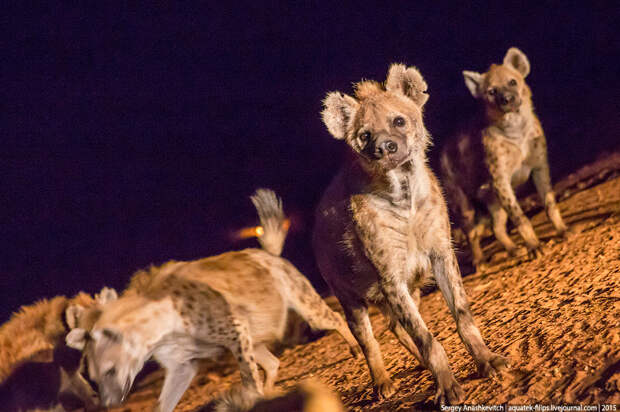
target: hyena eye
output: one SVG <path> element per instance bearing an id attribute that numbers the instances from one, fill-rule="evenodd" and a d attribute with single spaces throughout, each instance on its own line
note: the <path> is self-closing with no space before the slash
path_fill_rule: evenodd
<path id="1" fill-rule="evenodd" d="M 491 88 L 486 92 L 490 95 L 493 96 L 495 95 L 497 91 L 496 88 Z"/>
<path id="2" fill-rule="evenodd" d="M 116 370 L 115 367 L 113 367 L 109 369 L 104 373 L 105 377 L 109 378 L 113 378 L 116 374 Z"/>
<path id="3" fill-rule="evenodd" d="M 513 87 L 517 85 L 517 81 L 515 79 L 511 79 L 508 84 L 510 85 L 508 86 L 513 86 Z"/>
<path id="4" fill-rule="evenodd" d="M 393 124 L 396 127 L 403 127 L 405 124 L 405 120 L 403 117 L 399 116 L 395 118 L 394 117 Z"/>
<path id="5" fill-rule="evenodd" d="M 359 135 L 359 137 L 360 141 L 364 143 L 368 142 L 369 141 L 371 136 L 370 132 L 365 132 Z"/>

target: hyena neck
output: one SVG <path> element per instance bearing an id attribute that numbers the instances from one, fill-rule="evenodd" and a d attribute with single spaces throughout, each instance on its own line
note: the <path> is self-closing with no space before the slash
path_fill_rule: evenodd
<path id="1" fill-rule="evenodd" d="M 166 336 L 177 331 L 181 322 L 179 316 L 174 309 L 173 304 L 171 299 L 164 299 L 156 301 L 149 300 L 139 296 L 130 296 L 116 301 L 129 309 L 117 317 L 114 323 L 122 331 L 124 335 L 130 337 L 137 352 L 140 352 L 143 356 L 148 357 L 162 340 Z"/>
<path id="2" fill-rule="evenodd" d="M 407 208 L 414 207 L 428 195 L 430 183 L 428 175 L 426 172 L 426 159 L 412 159 L 399 166 L 384 173 L 375 174 L 370 176 L 369 191 L 375 195 L 385 198 L 398 207 Z"/>
<path id="3" fill-rule="evenodd" d="M 524 136 L 524 131 L 532 127 L 534 123 L 534 116 L 533 107 L 530 99 L 525 98 L 517 111 L 504 113 L 495 109 L 487 109 L 487 115 L 491 127 L 495 129 L 508 138 L 518 139 Z"/>

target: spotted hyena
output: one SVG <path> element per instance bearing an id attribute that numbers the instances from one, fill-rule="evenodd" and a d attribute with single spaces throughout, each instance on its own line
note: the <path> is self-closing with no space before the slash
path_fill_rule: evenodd
<path id="1" fill-rule="evenodd" d="M 441 155 L 442 178 L 447 190 L 449 203 L 461 227 L 465 230 L 472 252 L 474 264 L 479 268 L 485 260 L 479 243 L 485 228 L 484 209 L 488 210 L 492 218 L 494 235 L 510 254 L 516 253 L 517 247 L 507 234 L 506 228 L 507 218 L 511 220 L 524 240 L 530 256 L 535 256 L 540 253 L 540 243 L 529 220 L 522 211 L 514 191 L 531 177 L 545 206 L 546 212 L 557 232 L 562 235 L 566 233 L 567 227 L 561 217 L 552 188 L 547 157 L 546 139 L 539 121 L 533 110 L 530 89 L 524 80 L 530 70 L 530 64 L 525 54 L 516 48 L 510 48 L 501 65 L 493 64 L 486 73 L 463 71 L 465 83 L 472 95 L 482 103 L 484 109 L 480 116 L 472 121 L 457 137 L 444 146 Z"/>
<path id="2" fill-rule="evenodd" d="M 105 303 L 109 289 L 105 287 L 100 294 L 95 295 L 95 299 L 82 292 L 70 299 L 62 296 L 42 300 L 32 305 L 22 307 L 9 321 L 0 327 L 0 402 L 2 410 L 11 411 L 43 410 L 58 412 L 73 409 L 80 406 L 88 410 L 98 409 L 98 398 L 96 393 L 84 377 L 80 353 L 68 347 L 65 343 L 65 337 L 70 330 L 78 325 L 88 328 L 92 323 L 92 316 L 80 316 L 85 312 L 94 314 L 99 306 Z"/>
<path id="3" fill-rule="evenodd" d="M 272 191 L 258 190 L 252 199 L 257 208 L 264 231 L 259 240 L 264 249 L 245 249 L 189 262 L 169 262 L 158 268 L 151 268 L 150 276 L 137 277 L 132 284 L 140 289 L 124 294 L 117 300 L 107 304 L 90 332 L 75 328 L 67 337 L 67 343 L 84 350 L 90 377 L 99 387 L 101 402 L 106 406 L 118 405 L 124 401 L 137 374 L 152 355 L 166 370 L 162 391 L 155 410 L 168 412 L 173 410 L 195 375 L 198 359 L 219 357 L 225 349 L 231 351 L 239 363 L 243 385 L 250 391 L 263 392 L 263 388 L 270 389 L 275 383 L 279 361 L 267 348 L 267 344 L 282 337 L 285 328 L 287 310 L 291 308 L 300 314 L 314 328 L 339 331 L 355 354 L 359 349 L 343 318 L 328 307 L 304 276 L 287 260 L 280 256 L 287 228 L 281 202 Z M 256 364 L 266 372 L 264 387 Z"/>
<path id="4" fill-rule="evenodd" d="M 451 243 L 450 226 L 446 207 L 439 184 L 427 164 L 426 151 L 431 139 L 422 121 L 422 109 L 428 98 L 427 86 L 417 69 L 394 63 L 389 70 L 386 82 L 363 81 L 356 84 L 354 97 L 338 92 L 329 93 L 324 102 L 323 119 L 330 133 L 337 139 L 343 140 L 353 149 L 350 157 L 327 189 L 317 209 L 314 246 L 320 270 L 342 304 L 349 326 L 363 349 L 378 395 L 383 398 L 392 395 L 396 389 L 386 371 L 378 344 L 374 337 L 368 314 L 368 303 L 376 304 L 390 321 L 390 328 L 403 345 L 425 366 L 433 373 L 437 386 L 436 401 L 460 402 L 464 395 L 451 370 L 444 349 L 428 330 L 419 312 L 420 288 L 433 274 L 456 321 L 459 334 L 478 366 L 479 371 L 485 376 L 504 366 L 507 361 L 487 348 L 473 320 Z"/>

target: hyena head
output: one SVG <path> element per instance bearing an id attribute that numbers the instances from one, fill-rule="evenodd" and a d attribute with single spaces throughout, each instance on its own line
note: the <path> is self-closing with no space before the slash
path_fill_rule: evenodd
<path id="1" fill-rule="evenodd" d="M 141 350 L 141 346 L 127 337 L 121 332 L 110 327 L 100 328 L 96 326 L 91 332 L 81 328 L 75 328 L 68 334 L 66 339 L 68 346 L 83 351 L 85 364 L 87 368 L 90 380 L 97 384 L 101 403 L 106 407 L 118 406 L 125 400 L 136 376 L 143 366 L 146 359 L 146 351 Z"/>
<path id="2" fill-rule="evenodd" d="M 501 65 L 492 64 L 488 71 L 482 74 L 477 72 L 469 71 L 463 71 L 464 78 L 466 86 L 474 97 L 483 101 L 486 107 L 493 110 L 497 110 L 501 113 L 516 112 L 519 108 L 524 100 L 530 98 L 530 91 L 524 79 L 529 74 L 530 68 L 530 64 L 525 54 L 517 48 L 511 47 L 507 52 Z"/>
<path id="3" fill-rule="evenodd" d="M 324 101 L 323 120 L 329 131 L 336 139 L 345 140 L 353 150 L 363 158 L 370 165 L 384 172 L 388 171 L 412 159 L 424 159 L 426 150 L 430 140 L 422 120 L 422 109 L 428 98 L 427 85 L 417 69 L 400 64 L 393 64 L 390 68 L 384 85 L 374 81 L 361 81 L 355 85 L 355 97 L 337 92 L 329 93 Z"/>

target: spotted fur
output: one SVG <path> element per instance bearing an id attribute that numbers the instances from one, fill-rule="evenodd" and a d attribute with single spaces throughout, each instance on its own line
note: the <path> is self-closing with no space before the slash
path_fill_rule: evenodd
<path id="1" fill-rule="evenodd" d="M 430 137 L 423 124 L 422 108 L 428 98 L 426 84 L 416 68 L 395 64 L 390 67 L 385 85 L 367 80 L 357 84 L 355 98 L 336 91 L 328 94 L 324 102 L 323 121 L 335 138 L 345 140 L 351 148 L 353 153 L 325 192 L 316 213 L 314 236 L 314 247 L 321 273 L 340 301 L 352 331 L 363 349 L 378 395 L 385 398 L 394 393 L 395 388 L 385 368 L 377 341 L 374 337 L 368 315 L 368 304 L 377 304 L 389 320 L 391 329 L 400 341 L 420 362 L 431 370 L 438 387 L 435 399 L 440 402 L 460 402 L 463 398 L 463 392 L 453 375 L 443 348 L 428 330 L 419 313 L 419 288 L 434 275 L 456 321 L 459 334 L 484 375 L 504 366 L 506 361 L 487 348 L 473 320 L 451 243 L 449 219 L 439 183 L 427 165 L 426 150 L 430 143 Z"/>
<path id="2" fill-rule="evenodd" d="M 64 341 L 67 333 L 76 326 L 90 327 L 93 318 L 80 316 L 85 312 L 94 313 L 109 289 L 105 288 L 94 298 L 82 292 L 71 298 L 57 296 L 51 299 L 43 299 L 31 305 L 21 307 L 8 322 L 0 327 L 0 402 L 4 411 L 52 410 L 57 412 L 64 411 L 66 405 L 82 405 L 87 411 L 98 407 L 98 395 L 85 379 L 79 353 L 67 347 Z"/>
<path id="3" fill-rule="evenodd" d="M 278 255 L 283 246 L 272 239 L 284 240 L 284 236 L 269 232 L 286 230 L 273 224 L 266 224 L 268 219 L 283 217 L 280 200 L 271 191 L 261 190 L 254 198 L 268 242 L 270 249 L 246 249 L 188 262 L 172 261 L 134 276 L 129 289 L 117 300 L 106 305 L 91 332 L 75 328 L 67 338 L 70 345 L 84 349 L 91 379 L 98 384 L 102 403 L 107 406 L 121 404 L 126 397 L 137 374 L 149 358 L 154 357 L 166 371 L 163 388 L 156 407 L 157 411 L 172 411 L 189 385 L 196 372 L 197 359 L 219 357 L 224 350 L 230 350 L 239 363 L 243 386 L 250 391 L 263 392 L 263 387 L 270 390 L 275 383 L 279 361 L 267 348 L 267 344 L 282 337 L 286 324 L 286 315 L 289 308 L 300 314 L 313 328 L 338 331 L 349 344 L 355 354 L 359 349 L 343 318 L 328 307 L 304 276 L 287 260 Z M 264 386 L 257 365 L 265 371 Z"/>
<path id="4" fill-rule="evenodd" d="M 478 118 L 473 119 L 470 124 L 442 149 L 441 158 L 442 179 L 446 187 L 450 206 L 460 225 L 466 233 L 472 252 L 474 264 L 479 268 L 484 266 L 484 258 L 480 245 L 480 240 L 485 228 L 485 216 L 490 213 L 493 223 L 493 231 L 496 237 L 509 253 L 514 254 L 517 247 L 507 234 L 506 225 L 508 217 L 518 230 L 531 255 L 540 254 L 540 243 L 529 220 L 523 213 L 514 191 L 531 177 L 544 204 L 547 214 L 559 235 L 565 234 L 567 229 L 557 206 L 550 179 L 545 135 L 539 120 L 533 110 L 531 91 L 525 81 L 531 66 L 525 54 L 515 48 L 509 48 L 502 65 L 493 64 L 487 72 L 482 74 L 469 71 L 463 71 L 466 85 L 474 97 L 483 103 L 484 113 Z"/>

